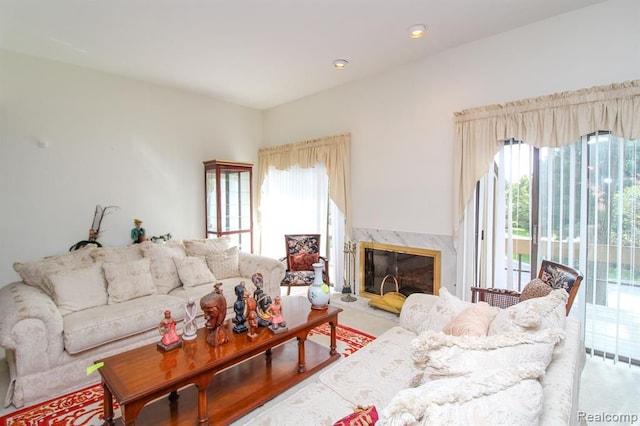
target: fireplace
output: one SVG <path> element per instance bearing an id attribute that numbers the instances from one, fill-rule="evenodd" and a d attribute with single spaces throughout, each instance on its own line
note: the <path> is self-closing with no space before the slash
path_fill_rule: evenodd
<path id="1" fill-rule="evenodd" d="M 382 294 L 393 291 L 398 291 L 406 296 L 417 292 L 437 295 L 440 285 L 441 251 L 369 242 L 360 242 L 360 295 L 371 298 L 378 297 Z"/>

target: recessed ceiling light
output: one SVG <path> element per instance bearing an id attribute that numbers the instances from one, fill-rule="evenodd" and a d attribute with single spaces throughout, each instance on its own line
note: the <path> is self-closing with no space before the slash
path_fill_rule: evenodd
<path id="1" fill-rule="evenodd" d="M 410 27 L 409 28 L 409 37 L 414 38 L 420 38 L 424 36 L 426 30 L 426 26 L 422 24 L 417 24 Z"/>
<path id="2" fill-rule="evenodd" d="M 348 63 L 348 61 L 343 59 L 337 59 L 333 61 L 333 64 L 334 68 L 341 70 L 345 68 Z"/>

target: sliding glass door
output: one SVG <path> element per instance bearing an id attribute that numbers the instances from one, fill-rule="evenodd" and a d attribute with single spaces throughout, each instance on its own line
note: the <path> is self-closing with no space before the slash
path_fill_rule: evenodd
<path id="1" fill-rule="evenodd" d="M 533 148 L 517 141 L 508 141 L 496 157 L 495 166 L 479 187 L 478 205 L 493 204 L 478 211 L 478 283 L 519 290 L 536 273 L 543 258 L 576 267 L 584 274 L 583 285 L 570 314 L 583 320 L 585 343 L 591 353 L 626 362 L 640 363 L 640 255 L 640 141 L 628 141 L 606 133 L 596 133 L 584 137 L 575 144 L 554 148 Z M 481 212 L 495 210 L 493 216 Z"/>

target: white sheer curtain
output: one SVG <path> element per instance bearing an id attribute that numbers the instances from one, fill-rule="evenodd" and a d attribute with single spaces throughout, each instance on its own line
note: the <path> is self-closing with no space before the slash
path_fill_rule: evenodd
<path id="1" fill-rule="evenodd" d="M 264 255 L 279 258 L 284 256 L 284 233 L 319 233 L 323 236 L 321 254 L 329 258 L 329 272 L 331 281 L 336 291 L 341 291 L 343 280 L 343 245 L 351 234 L 350 159 L 350 134 L 343 134 L 260 149 L 258 155 L 257 192 L 256 196 L 258 208 L 257 217 L 260 231 L 259 244 L 259 252 Z M 325 186 L 323 190 L 319 189 L 321 180 Z"/>
<path id="2" fill-rule="evenodd" d="M 297 142 L 290 144 L 259 149 L 258 156 L 257 187 L 259 189 L 256 195 L 257 205 L 261 205 L 261 199 L 262 195 L 260 189 L 268 171 L 272 167 L 279 170 L 286 170 L 295 165 L 305 168 L 311 168 L 319 162 L 325 165 L 329 183 L 329 193 L 331 198 L 342 213 L 344 222 L 344 230 L 347 237 L 351 234 L 351 219 L 350 168 L 350 134 L 324 137 L 312 140 Z M 258 212 L 258 224 L 263 223 L 259 212 Z"/>
<path id="3" fill-rule="evenodd" d="M 262 255 L 274 258 L 280 258 L 286 255 L 285 249 L 284 234 L 293 234 L 317 233 L 321 234 L 321 255 L 326 256 L 327 237 L 328 193 L 328 179 L 325 165 L 318 163 L 311 168 L 302 168 L 297 165 L 285 170 L 279 170 L 271 166 L 265 177 L 262 187 L 261 203 L 259 207 L 262 220 L 261 232 L 262 238 Z"/>

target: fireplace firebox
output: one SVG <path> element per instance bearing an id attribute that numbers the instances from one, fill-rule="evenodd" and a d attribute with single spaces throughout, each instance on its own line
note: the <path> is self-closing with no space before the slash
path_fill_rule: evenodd
<path id="1" fill-rule="evenodd" d="M 360 242 L 360 280 L 359 285 L 360 295 L 370 298 L 375 298 L 392 291 L 398 291 L 406 296 L 417 292 L 438 295 L 440 285 L 441 251 L 369 242 Z"/>

